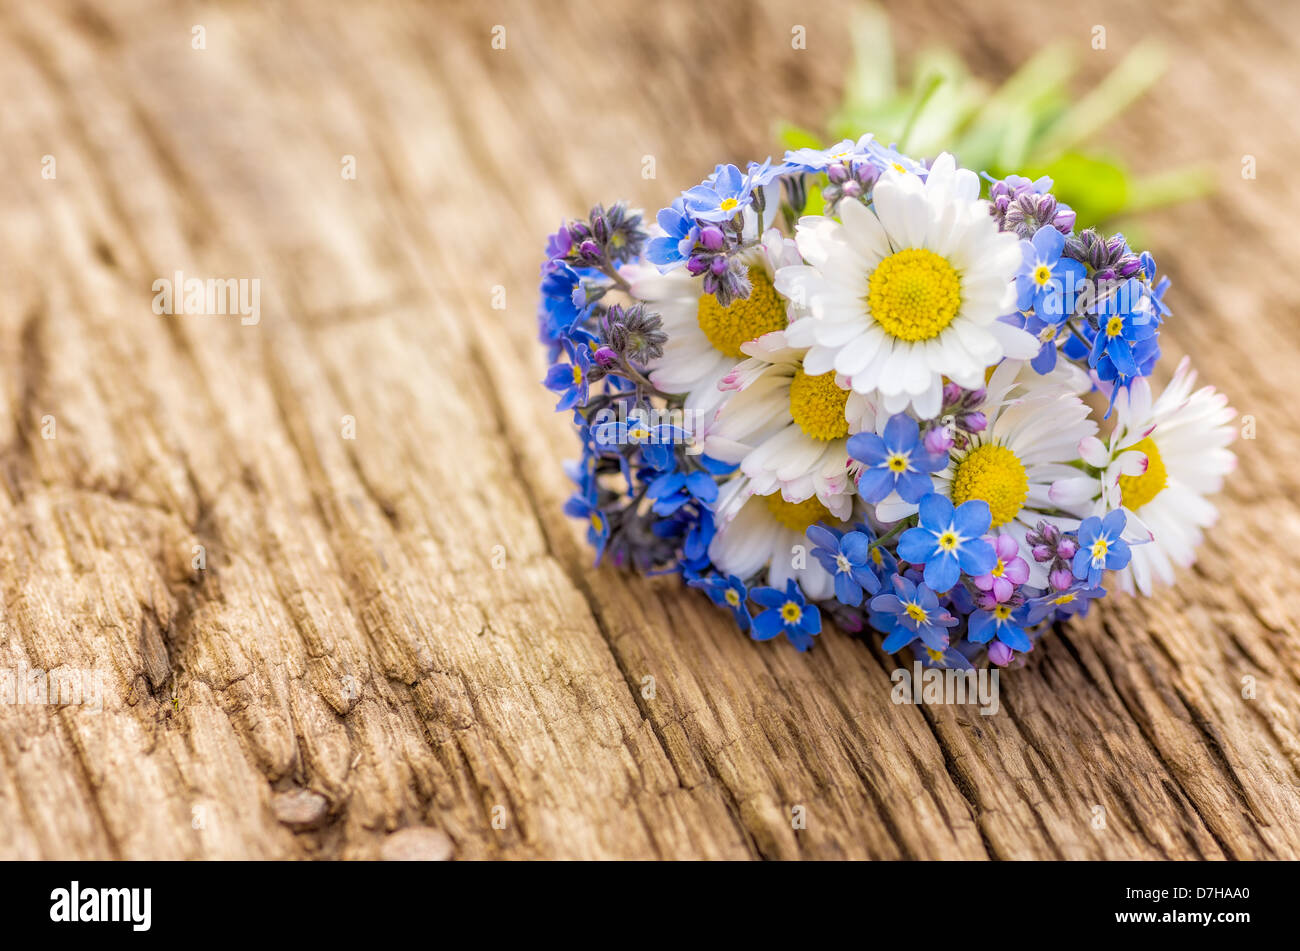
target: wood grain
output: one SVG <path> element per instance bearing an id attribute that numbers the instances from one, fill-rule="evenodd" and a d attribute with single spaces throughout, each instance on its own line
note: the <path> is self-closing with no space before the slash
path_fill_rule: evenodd
<path id="1" fill-rule="evenodd" d="M 893 9 L 903 49 L 942 40 L 996 80 L 1052 35 L 1087 44 L 1092 24 L 1107 24 L 1111 46 L 1085 67 L 1094 79 L 1144 36 L 1160 37 L 1177 56 L 1166 80 L 1106 137 L 1146 170 L 1197 159 L 1218 169 L 1219 195 L 1145 220 L 1148 241 L 1175 282 L 1166 361 L 1185 352 L 1257 422 L 1200 565 L 1150 602 L 1114 598 L 1087 620 L 1045 640 L 1027 669 L 1002 678 L 1001 713 L 893 705 L 888 675 L 897 662 L 850 636 L 828 632 L 811 655 L 749 642 L 697 594 L 591 565 L 580 527 L 560 514 L 573 439 L 538 383 L 545 368 L 532 334 L 539 241 L 564 216 L 625 195 L 653 210 L 719 160 L 768 155 L 775 120 L 833 106 L 847 61 L 847 3 L 199 4 L 128 1 L 8 5 L 0 19 L 0 468 L 0 668 L 99 672 L 104 705 L 0 705 L 0 857 L 11 858 L 1295 858 L 1300 857 L 1300 643 L 1297 639 L 1300 435 L 1291 399 L 1300 352 L 1293 245 L 1300 10 L 1279 4 L 1210 2 L 1136 13 L 1113 1 L 1066 13 L 1051 5 L 907 3 Z M 153 314 L 152 282 L 175 273 L 260 281 L 261 320 Z M 808 50 L 790 49 L 794 23 L 807 26 Z M 1241 179 L 1242 155 L 1256 156 L 1258 179 Z M 506 27 L 506 50 L 491 48 L 492 26 Z M 656 156 L 656 179 L 642 179 L 642 156 Z M 55 156 L 58 177 L 42 179 L 42 156 Z M 343 156 L 356 157 L 356 180 L 341 177 Z"/>

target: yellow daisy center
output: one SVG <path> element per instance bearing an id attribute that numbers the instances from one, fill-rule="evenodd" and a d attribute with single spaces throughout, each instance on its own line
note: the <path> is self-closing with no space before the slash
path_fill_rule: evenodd
<path id="1" fill-rule="evenodd" d="M 1137 476 L 1121 476 L 1119 481 L 1123 506 L 1136 511 L 1151 501 L 1168 486 L 1168 473 L 1156 444 L 1149 436 L 1128 448 L 1146 454 L 1149 462 L 1145 473 Z"/>
<path id="2" fill-rule="evenodd" d="M 769 511 L 776 520 L 786 527 L 802 535 L 811 524 L 831 519 L 830 510 L 814 496 L 802 502 L 792 503 L 785 500 L 778 491 L 763 497 Z"/>
<path id="3" fill-rule="evenodd" d="M 730 306 L 723 308 L 712 294 L 704 294 L 699 299 L 697 315 L 698 326 L 715 349 L 738 360 L 747 356 L 740 350 L 741 345 L 766 333 L 782 329 L 787 325 L 786 302 L 779 296 L 764 268 L 752 266 L 747 273 L 753 288 L 748 298 L 735 300 Z"/>
<path id="4" fill-rule="evenodd" d="M 1035 269 L 1033 273 L 1033 280 L 1040 286 L 1045 286 L 1051 279 L 1052 273 L 1050 268 L 1046 265 L 1040 264 Z"/>
<path id="5" fill-rule="evenodd" d="M 790 410 L 792 418 L 807 435 L 815 439 L 827 441 L 843 437 L 848 434 L 848 422 L 845 416 L 845 405 L 850 392 L 837 385 L 833 371 L 814 376 L 808 375 L 800 366 L 791 382 L 790 391 Z"/>
<path id="6" fill-rule="evenodd" d="M 1025 468 L 1016 455 L 1006 447 L 989 443 L 979 446 L 966 455 L 957 466 L 952 485 L 951 495 L 954 505 L 960 505 L 972 499 L 982 499 L 989 505 L 992 517 L 991 528 L 997 528 L 1011 521 L 1020 511 L 1028 497 L 1028 480 Z"/>
<path id="7" fill-rule="evenodd" d="M 798 623 L 802 615 L 802 610 L 799 605 L 792 601 L 787 601 L 780 609 L 782 619 L 788 624 Z"/>
<path id="8" fill-rule="evenodd" d="M 908 617 L 919 623 L 928 623 L 928 612 L 918 604 L 913 602 L 906 604 L 905 611 Z"/>
<path id="9" fill-rule="evenodd" d="M 961 282 L 956 270 L 940 255 L 925 249 L 912 248 L 896 252 L 881 261 L 869 277 L 867 303 L 871 315 L 887 333 L 898 339 L 913 342 L 934 339 L 956 318 L 961 302 Z"/>

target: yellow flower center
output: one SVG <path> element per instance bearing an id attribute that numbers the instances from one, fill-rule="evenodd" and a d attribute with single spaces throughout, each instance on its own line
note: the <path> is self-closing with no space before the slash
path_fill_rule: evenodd
<path id="1" fill-rule="evenodd" d="M 1106 330 L 1107 337 L 1116 337 L 1121 335 L 1123 330 L 1123 319 L 1119 316 L 1113 316 L 1107 321 Z"/>
<path id="2" fill-rule="evenodd" d="M 1020 511 L 1028 497 L 1028 480 L 1025 468 L 1016 455 L 1006 447 L 989 443 L 979 446 L 966 455 L 957 466 L 952 485 L 951 495 L 954 505 L 960 505 L 972 499 L 982 499 L 989 505 L 992 517 L 991 528 L 997 528 L 1011 521 Z"/>
<path id="3" fill-rule="evenodd" d="M 1051 280 L 1051 269 L 1046 265 L 1040 264 L 1035 269 L 1033 273 L 1033 280 L 1040 286 L 1044 286 Z"/>
<path id="4" fill-rule="evenodd" d="M 740 600 L 739 593 L 733 588 L 728 588 L 725 593 L 724 598 L 727 603 L 733 608 L 739 606 Z"/>
<path id="5" fill-rule="evenodd" d="M 946 552 L 951 552 L 956 550 L 958 546 L 958 537 L 953 531 L 945 531 L 937 538 L 937 544 L 940 549 Z"/>
<path id="6" fill-rule="evenodd" d="M 921 624 L 928 623 L 928 612 L 918 604 L 913 602 L 906 604 L 905 611 L 908 617 Z"/>
<path id="7" fill-rule="evenodd" d="M 1145 473 L 1137 476 L 1121 476 L 1119 481 L 1123 506 L 1135 511 L 1153 500 L 1168 484 L 1168 473 L 1156 444 L 1149 436 L 1128 448 L 1146 454 L 1149 462 Z"/>
<path id="8" fill-rule="evenodd" d="M 831 371 L 811 377 L 800 366 L 790 385 L 790 411 L 793 419 L 805 433 L 814 439 L 828 441 L 848 435 L 848 422 L 845 416 L 845 407 L 849 391 L 840 387 L 835 380 L 835 373 Z"/>
<path id="9" fill-rule="evenodd" d="M 730 211 L 737 207 L 739 203 L 737 199 L 733 197 L 729 197 L 722 200 L 719 206 L 722 211 Z"/>
<path id="10" fill-rule="evenodd" d="M 867 303 L 871 315 L 887 333 L 898 339 L 913 342 L 934 339 L 955 319 L 961 304 L 960 279 L 956 271 L 944 258 L 929 250 L 913 248 L 896 252 L 880 262 L 869 277 Z"/>
<path id="11" fill-rule="evenodd" d="M 909 465 L 910 453 L 906 453 L 892 452 L 887 459 L 887 466 L 890 471 L 896 473 L 902 473 L 907 471 Z"/>
<path id="12" fill-rule="evenodd" d="M 573 364 L 572 369 L 572 373 L 573 383 L 576 385 L 582 383 L 582 372 L 581 367 L 577 364 Z"/>
<path id="13" fill-rule="evenodd" d="M 925 649 L 932 662 L 937 663 L 941 662 L 943 658 L 942 652 L 927 647 Z"/>
<path id="14" fill-rule="evenodd" d="M 776 291 L 764 268 L 750 267 L 748 274 L 752 287 L 749 298 L 735 300 L 730 306 L 723 308 L 712 294 L 704 294 L 699 299 L 697 317 L 699 327 L 714 348 L 726 355 L 739 360 L 746 356 L 740 349 L 741 345 L 766 333 L 783 329 L 787 324 L 786 303 Z"/>
<path id="15" fill-rule="evenodd" d="M 1002 577 L 1005 571 L 1005 566 L 1003 561 L 999 556 L 995 566 L 990 573 L 993 577 L 998 578 Z"/>
<path id="16" fill-rule="evenodd" d="M 798 623 L 802 615 L 802 610 L 799 605 L 792 601 L 787 601 L 780 609 L 782 619 L 788 624 Z"/>
<path id="17" fill-rule="evenodd" d="M 590 522 L 593 529 L 598 533 L 603 532 L 603 518 L 599 513 L 593 512 L 590 516 Z"/>
<path id="18" fill-rule="evenodd" d="M 1012 612 L 1012 607 L 1004 603 L 1002 604 L 998 604 L 993 610 L 993 616 L 1000 620 L 1005 620 L 1009 618 Z"/>
<path id="19" fill-rule="evenodd" d="M 1093 561 L 1096 562 L 1104 559 L 1109 549 L 1109 541 L 1104 538 L 1095 540 L 1090 549 L 1090 553 Z"/>
<path id="20" fill-rule="evenodd" d="M 832 517 L 829 509 L 814 496 L 802 502 L 792 503 L 785 500 L 779 491 L 763 497 L 769 511 L 776 520 L 786 527 L 802 535 L 810 525 L 820 521 L 828 520 Z"/>
<path id="21" fill-rule="evenodd" d="M 1076 595 L 1071 592 L 1070 593 L 1066 593 L 1059 596 L 1053 600 L 1053 604 L 1058 605 L 1062 605 L 1070 603 L 1076 599 Z"/>

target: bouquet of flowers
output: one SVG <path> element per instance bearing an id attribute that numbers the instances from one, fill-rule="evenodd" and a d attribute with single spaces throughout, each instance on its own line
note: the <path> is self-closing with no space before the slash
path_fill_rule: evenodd
<path id="1" fill-rule="evenodd" d="M 646 573 L 674 573 L 706 594 L 756 640 L 784 637 L 800 651 L 811 647 L 827 615 L 848 633 L 878 632 L 888 653 L 908 647 L 923 664 L 947 667 L 1020 664 L 1046 626 L 1084 612 L 1110 585 L 1145 595 L 1193 560 L 1203 532 L 1218 516 L 1210 498 L 1233 467 L 1234 412 L 1212 387 L 1199 388 L 1185 359 L 1159 394 L 1151 387 L 1169 286 L 1149 253 L 1133 250 L 1122 235 L 1077 228 L 1075 212 L 1053 197 L 1051 179 L 981 177 L 944 153 L 926 162 L 864 136 L 823 149 L 791 149 L 781 161 L 721 166 L 658 213 L 655 226 L 621 202 L 565 224 L 548 239 L 538 324 L 552 364 L 544 382 L 571 416 L 582 446 L 565 512 L 585 520 L 597 557 Z"/>

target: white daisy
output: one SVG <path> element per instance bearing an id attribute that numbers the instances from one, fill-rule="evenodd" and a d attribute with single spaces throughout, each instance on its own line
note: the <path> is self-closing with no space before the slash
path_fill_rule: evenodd
<path id="1" fill-rule="evenodd" d="M 934 475 L 935 491 L 959 505 L 974 498 L 987 501 L 992 515 L 991 532 L 1012 535 L 1030 568 L 1029 586 L 1047 588 L 1047 569 L 1034 559 L 1025 534 L 1042 519 L 1065 530 L 1075 529 L 1092 506 L 1081 499 L 1067 505 L 1056 497 L 1053 486 L 1080 474 L 1070 463 L 1078 460 L 1080 441 L 1093 436 L 1098 428 L 1088 407 L 1069 385 L 1022 372 L 1025 366 L 1019 361 L 1007 361 L 994 371 L 985 387 L 987 396 L 979 408 L 988 422 L 983 432 L 969 435 L 966 447 L 951 449 L 948 466 Z M 917 510 L 893 494 L 877 506 L 877 517 L 892 522 Z"/>
<path id="2" fill-rule="evenodd" d="M 895 413 L 912 406 L 919 417 L 932 419 L 941 409 L 943 376 L 969 389 L 983 383 L 983 371 L 1006 356 L 1028 360 L 1039 349 L 1035 337 L 998 319 L 1015 310 L 1014 276 L 1022 258 L 1016 236 L 998 232 L 973 171 L 958 168 L 946 152 L 935 161 L 925 178 L 889 169 L 874 188 L 871 209 L 855 201 L 840 202 L 841 223 L 825 217 L 805 217 L 797 226 L 797 246 L 806 264 L 783 267 L 776 275 L 776 289 L 809 310 L 790 325 L 789 344 L 809 349 L 804 368 L 815 375 L 833 370 L 849 379 L 854 390 L 865 395 L 878 389 L 886 412 Z"/>
<path id="3" fill-rule="evenodd" d="M 815 496 L 839 519 L 849 518 L 853 503 L 854 487 L 848 475 L 847 435 L 875 424 L 874 411 L 864 398 L 851 392 L 833 372 L 813 376 L 803 370 L 803 350 L 788 347 L 783 331 L 775 331 L 741 346 L 751 358 L 733 368 L 718 384 L 726 395 L 707 431 L 702 451 L 710 457 L 738 465 L 758 496 L 779 491 L 787 501 L 798 503 Z"/>
<path id="4" fill-rule="evenodd" d="M 819 522 L 841 527 L 828 509 L 815 496 L 799 503 L 787 502 L 779 492 L 763 495 L 755 494 L 751 480 L 742 474 L 722 485 L 715 510 L 716 531 L 709 548 L 709 558 L 718 569 L 747 581 L 766 568 L 766 584 L 783 589 L 788 579 L 794 578 L 809 600 L 826 600 L 834 595 L 834 579 L 809 553 L 812 546 L 805 534 L 810 525 Z"/>
<path id="5" fill-rule="evenodd" d="M 1227 397 L 1209 385 L 1193 392 L 1196 375 L 1184 357 L 1167 387 L 1154 402 L 1148 378 L 1138 378 L 1114 402 L 1115 424 L 1107 445 L 1092 437 L 1079 447 L 1085 462 L 1103 471 L 1101 480 L 1074 481 L 1072 489 L 1085 489 L 1097 516 L 1121 507 L 1128 517 L 1125 536 L 1146 543 L 1133 545 L 1130 565 L 1116 574 L 1122 588 L 1131 594 L 1135 589 L 1148 596 L 1158 584 L 1172 584 L 1175 566 L 1190 567 L 1205 530 L 1217 521 L 1217 507 L 1207 498 L 1220 490 L 1225 476 L 1236 468 L 1236 456 L 1226 447 L 1234 440 L 1236 411 L 1227 405 Z"/>
<path id="6" fill-rule="evenodd" d="M 713 295 L 702 292 L 702 279 L 681 268 L 662 274 L 651 264 L 628 264 L 619 271 L 630 284 L 632 297 L 646 302 L 662 317 L 664 331 L 669 335 L 662 356 L 649 365 L 649 378 L 656 387 L 667 394 L 686 394 L 685 409 L 703 416 L 705 424 L 722 397 L 717 384 L 735 364 L 746 358 L 740 345 L 770 331 L 783 329 L 797 313 L 790 302 L 776 293 L 773 282 L 776 271 L 784 265 L 800 261 L 794 243 L 775 229 L 766 230 L 761 243 L 750 253 L 748 263 L 752 290 L 749 297 L 722 308 Z"/>

